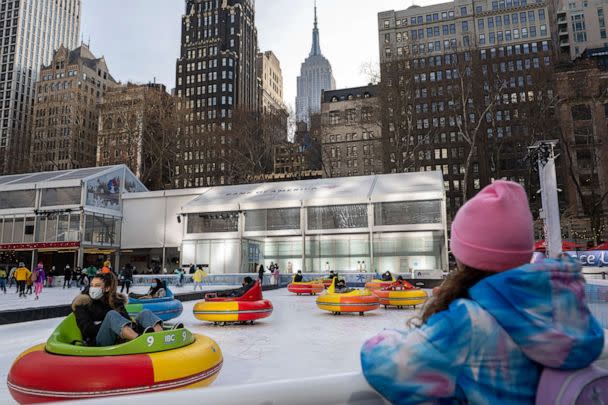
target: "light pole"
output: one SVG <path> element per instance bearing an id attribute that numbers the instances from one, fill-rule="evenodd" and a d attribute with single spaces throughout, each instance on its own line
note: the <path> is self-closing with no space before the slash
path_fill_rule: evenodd
<path id="1" fill-rule="evenodd" d="M 540 191 L 542 202 L 542 207 L 540 211 L 540 217 L 543 221 L 547 258 L 558 258 L 562 253 L 562 244 L 559 207 L 557 182 L 556 177 L 555 160 L 558 156 L 555 155 L 555 148 L 559 141 L 554 140 L 536 142 L 533 146 L 529 147 L 530 155 L 532 162 L 537 162 L 541 189 Z"/>

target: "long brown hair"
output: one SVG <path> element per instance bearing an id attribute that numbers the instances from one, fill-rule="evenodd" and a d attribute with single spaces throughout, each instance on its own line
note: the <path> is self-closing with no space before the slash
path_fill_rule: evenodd
<path id="1" fill-rule="evenodd" d="M 469 289 L 483 279 L 493 274 L 492 273 L 475 269 L 459 264 L 458 269 L 451 273 L 445 281 L 443 282 L 437 295 L 430 299 L 424 307 L 420 318 L 415 318 L 413 324 L 415 326 L 426 324 L 430 317 L 437 313 L 448 309 L 450 304 L 457 299 L 465 298 L 469 298 Z"/>
<path id="2" fill-rule="evenodd" d="M 111 308 L 115 310 L 126 303 L 126 299 L 123 295 L 118 293 L 117 290 L 118 283 L 116 278 L 113 273 L 105 273 L 107 274 L 98 273 L 93 277 L 103 281 L 104 285 L 104 299 L 106 300 Z M 105 291 L 106 287 L 109 291 Z"/>

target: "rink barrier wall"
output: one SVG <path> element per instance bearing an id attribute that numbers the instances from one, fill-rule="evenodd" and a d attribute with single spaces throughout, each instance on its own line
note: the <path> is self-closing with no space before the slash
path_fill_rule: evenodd
<path id="1" fill-rule="evenodd" d="M 12 324 L 42 320 L 63 317 L 65 317 L 72 312 L 71 305 L 67 304 L 65 305 L 51 306 L 35 308 L 27 308 L 16 310 L 12 310 L 0 311 L 0 325 Z M 194 292 L 175 294 L 175 298 L 181 302 L 196 301 L 204 299 L 205 294 L 215 292 L 214 289 L 202 292 Z M 273 285 L 262 286 L 264 291 L 279 289 L 280 287 Z M 224 290 L 228 288 L 223 288 L 220 290 Z"/>
<path id="2" fill-rule="evenodd" d="M 312 404 L 335 405 L 390 405 L 387 401 L 369 385 L 361 373 L 349 373 L 347 374 L 331 375 L 293 380 L 276 381 L 244 385 L 224 387 L 211 387 L 203 389 L 176 391 L 168 393 L 148 394 L 136 396 L 125 397 L 105 398 L 101 400 L 90 401 L 91 404 L 97 403 L 101 404 L 160 405 L 169 403 L 190 404 L 206 404 L 239 405 L 243 404 L 243 398 L 247 398 L 247 405 L 308 405 Z"/>
<path id="3" fill-rule="evenodd" d="M 608 329 L 608 280 L 589 280 L 588 278 L 585 288 L 585 293 L 588 304 L 591 311 L 603 328 Z"/>
<path id="4" fill-rule="evenodd" d="M 216 284 L 229 285 L 236 284 L 240 285 L 244 277 L 249 276 L 256 280 L 258 279 L 258 273 L 232 273 L 230 274 L 212 274 L 207 276 L 203 281 L 203 285 L 218 285 Z M 179 276 L 174 274 L 168 275 L 163 275 L 147 274 L 145 275 L 135 275 L 133 278 L 132 286 L 146 286 L 151 284 L 155 278 L 159 278 L 167 283 L 168 286 L 179 286 Z M 349 286 L 354 287 L 364 287 L 366 283 L 374 279 L 375 273 L 366 273 L 342 272 L 338 271 L 339 276 L 344 278 Z M 278 285 L 285 288 L 293 280 L 293 274 L 280 274 L 278 282 L 276 277 L 267 272 L 264 276 L 263 285 Z M 421 288 L 432 288 L 440 284 L 444 280 L 440 279 L 411 279 L 410 273 L 406 273 L 408 277 L 403 277 L 409 282 Z M 303 273 L 305 281 L 326 278 L 329 273 Z M 64 279 L 64 276 L 55 276 L 53 284 L 54 287 L 62 287 Z M 193 285 L 192 275 L 187 273 L 182 281 L 182 285 Z M 394 274 L 396 278 L 400 274 Z M 71 285 L 75 285 L 74 280 Z"/>

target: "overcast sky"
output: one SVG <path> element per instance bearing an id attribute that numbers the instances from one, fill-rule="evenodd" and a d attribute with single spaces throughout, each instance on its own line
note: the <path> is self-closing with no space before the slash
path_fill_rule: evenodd
<path id="1" fill-rule="evenodd" d="M 85 43 L 90 42 L 92 50 L 97 56 L 105 56 L 111 73 L 119 81 L 149 82 L 155 78 L 170 89 L 175 86 L 175 63 L 180 51 L 180 22 L 185 9 L 185 0 L 83 0 L 82 21 L 81 30 Z M 368 80 L 361 67 L 365 64 L 378 62 L 378 49 L 377 15 L 379 11 L 404 9 L 412 4 L 412 0 L 318 0 L 318 9 L 322 51 L 332 64 L 338 88 L 365 85 Z M 313 0 L 256 0 L 256 20 L 260 51 L 273 50 L 281 62 L 284 77 L 285 101 L 288 105 L 295 105 L 296 81 L 301 64 L 310 52 L 313 20 Z M 438 2 L 437 0 L 416 1 L 417 5 L 426 5 Z"/>

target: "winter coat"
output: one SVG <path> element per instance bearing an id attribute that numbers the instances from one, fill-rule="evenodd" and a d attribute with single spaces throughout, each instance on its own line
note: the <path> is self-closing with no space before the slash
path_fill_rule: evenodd
<path id="1" fill-rule="evenodd" d="M 485 278 L 469 290 L 470 299 L 459 299 L 452 302 L 448 309 L 432 316 L 424 326 L 407 331 L 385 330 L 365 343 L 361 353 L 363 373 L 370 384 L 392 402 L 400 405 L 421 403 L 440 398 L 453 398 L 473 404 L 534 404 L 536 392 L 542 367 L 562 369 L 577 369 L 587 367 L 601 354 L 604 343 L 603 330 L 586 305 L 584 294 L 584 281 L 579 264 L 567 258 L 565 261 L 549 260 L 536 264 L 527 265 Z"/>
<path id="2" fill-rule="evenodd" d="M 294 282 L 302 282 L 303 280 L 303 275 L 301 274 L 296 274 L 294 277 Z"/>
<path id="3" fill-rule="evenodd" d="M 126 268 L 122 271 L 122 279 L 126 281 L 133 281 L 133 269 L 128 267 L 124 267 Z"/>
<path id="4" fill-rule="evenodd" d="M 9 273 L 9 279 L 11 279 L 15 278 L 15 275 L 17 268 L 13 267 L 13 269 L 12 267 Z"/>
<path id="5" fill-rule="evenodd" d="M 75 298 L 72 304 L 72 309 L 75 315 L 77 324 L 82 334 L 84 339 L 87 344 L 95 344 L 97 335 L 104 319 L 107 313 L 111 311 L 112 309 L 105 299 L 95 300 L 91 299 L 88 294 L 81 294 Z M 131 320 L 124 306 L 126 299 L 120 295 L 121 301 L 116 310 L 126 319 Z"/>
<path id="6" fill-rule="evenodd" d="M 72 278 L 72 273 L 73 275 L 71 268 L 65 268 L 64 271 L 64 276 L 66 280 L 71 280 Z"/>
<path id="7" fill-rule="evenodd" d="M 7 279 L 7 274 L 6 270 L 2 269 L 0 269 L 0 279 Z"/>
<path id="8" fill-rule="evenodd" d="M 36 283 L 44 283 L 44 282 L 46 279 L 46 274 L 44 270 L 44 269 L 39 268 L 39 269 L 34 270 L 35 278 L 34 276 L 35 282 Z"/>
<path id="9" fill-rule="evenodd" d="M 194 282 L 195 282 L 199 283 L 203 281 L 204 277 L 206 277 L 206 273 L 202 270 L 201 269 L 197 269 L 194 274 L 193 277 Z"/>
<path id="10" fill-rule="evenodd" d="M 20 268 L 17 268 L 14 274 L 15 279 L 18 281 L 26 281 L 30 279 L 31 273 L 28 268 L 22 267 L 18 267 Z"/>

